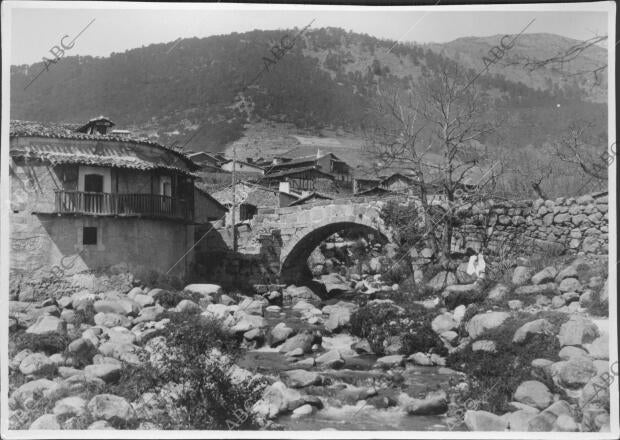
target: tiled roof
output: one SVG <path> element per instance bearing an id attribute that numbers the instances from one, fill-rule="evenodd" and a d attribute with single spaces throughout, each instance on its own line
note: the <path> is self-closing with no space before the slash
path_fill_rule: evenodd
<path id="1" fill-rule="evenodd" d="M 308 201 L 312 199 L 314 199 L 333 200 L 333 198 L 329 196 L 316 192 L 314 192 L 297 200 L 291 203 L 289 206 L 294 206 L 303 204 Z"/>
<path id="2" fill-rule="evenodd" d="M 15 120 L 10 120 L 10 137 L 42 137 L 66 139 L 81 140 L 100 140 L 152 146 L 173 153 L 183 160 L 192 171 L 198 169 L 197 165 L 189 158 L 181 152 L 158 143 L 144 139 L 138 139 L 125 136 L 113 135 L 94 135 L 74 131 L 81 127 L 81 124 L 61 123 L 45 123 L 29 121 Z"/>
<path id="3" fill-rule="evenodd" d="M 110 145 L 98 150 L 96 145 L 73 146 L 58 144 L 33 144 L 11 148 L 10 156 L 17 158 L 46 160 L 54 165 L 67 164 L 79 164 L 96 166 L 125 168 L 142 170 L 163 169 L 171 170 L 196 177 L 184 167 L 175 166 L 176 161 L 165 161 L 161 159 L 147 161 L 137 157 L 131 146 Z"/>
<path id="4" fill-rule="evenodd" d="M 258 207 L 270 207 L 277 206 L 279 202 L 279 191 L 264 187 L 264 186 L 242 182 L 238 182 L 237 187 L 236 200 L 238 204 L 240 202 L 254 205 Z M 221 203 L 224 204 L 232 202 L 232 187 L 228 187 L 218 191 L 212 192 L 211 195 Z"/>
<path id="5" fill-rule="evenodd" d="M 335 179 L 332 175 L 321 171 L 314 166 L 307 166 L 309 167 L 296 168 L 289 170 L 281 171 L 279 172 L 266 174 L 262 179 L 270 179 L 289 176 L 292 175 L 306 172 L 311 171 L 321 174 L 330 179 Z"/>

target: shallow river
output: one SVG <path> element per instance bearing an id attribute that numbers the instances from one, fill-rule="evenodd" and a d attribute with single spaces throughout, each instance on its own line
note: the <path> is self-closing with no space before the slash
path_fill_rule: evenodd
<path id="1" fill-rule="evenodd" d="M 393 372 L 373 369 L 376 357 L 371 355 L 358 355 L 349 347 L 358 340 L 345 332 L 328 337 L 323 337 L 322 346 L 324 350 L 339 349 L 345 360 L 344 368 L 338 370 L 310 367 L 305 369 L 319 372 L 323 377 L 328 378 L 328 385 L 310 386 L 298 390 L 303 393 L 319 397 L 323 403 L 324 408 L 312 414 L 295 419 L 289 415 L 279 416 L 275 421 L 290 430 L 315 430 L 326 429 L 349 430 L 447 430 L 446 416 L 418 416 L 408 415 L 398 403 L 406 395 L 415 398 L 423 398 L 427 391 L 436 389 L 440 386 L 445 389 L 453 371 L 443 367 L 421 367 L 408 365 L 404 370 L 400 369 L 397 379 L 393 379 Z M 259 349 L 248 351 L 240 363 L 241 367 L 276 377 L 282 371 L 299 368 L 294 365 L 294 361 L 316 356 L 321 353 L 306 354 L 303 358 L 291 359 L 278 352 L 276 348 L 263 347 Z M 289 327 L 297 329 L 321 329 L 322 325 L 311 325 L 300 318 L 299 314 L 285 306 L 280 313 L 265 313 L 271 328 L 280 322 L 285 322 Z M 373 403 L 358 398 L 361 390 L 376 390 L 378 396 Z M 376 400 L 391 401 L 396 406 L 382 407 Z"/>

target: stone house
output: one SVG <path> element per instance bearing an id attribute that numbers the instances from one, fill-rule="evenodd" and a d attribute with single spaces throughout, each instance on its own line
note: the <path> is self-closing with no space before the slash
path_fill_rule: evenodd
<path id="1" fill-rule="evenodd" d="M 66 267 L 65 262 L 72 258 L 71 271 L 103 270 L 123 262 L 130 268 L 142 267 L 182 277 L 189 272 L 193 256 L 188 250 L 194 245 L 194 225 L 208 222 L 214 216 L 201 207 L 196 209 L 194 184 L 196 165 L 182 153 L 151 141 L 110 134 L 110 128 L 114 125 L 108 118 L 98 117 L 81 126 L 19 121 L 11 121 L 9 163 L 11 196 L 10 231 L 11 246 L 10 265 L 12 274 L 44 275 L 54 266 Z"/>

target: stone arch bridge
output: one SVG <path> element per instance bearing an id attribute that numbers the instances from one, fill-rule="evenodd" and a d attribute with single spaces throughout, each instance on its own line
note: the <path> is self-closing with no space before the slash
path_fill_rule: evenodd
<path id="1" fill-rule="evenodd" d="M 262 265 L 267 265 L 272 273 L 277 273 L 279 281 L 283 283 L 294 283 L 308 277 L 307 260 L 313 250 L 324 240 L 335 233 L 345 230 L 363 232 L 385 242 L 392 241 L 393 233 L 385 224 L 380 214 L 382 207 L 386 204 L 387 198 L 355 198 L 324 201 L 300 206 L 279 208 L 262 208 L 247 226 L 247 230 L 238 232 L 238 252 L 247 255 L 260 255 Z"/>

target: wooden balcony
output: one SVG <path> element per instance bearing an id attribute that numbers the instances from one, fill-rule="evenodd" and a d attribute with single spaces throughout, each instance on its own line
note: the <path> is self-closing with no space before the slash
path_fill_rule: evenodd
<path id="1" fill-rule="evenodd" d="M 184 200 L 162 195 L 146 194 L 127 194 L 72 191 L 56 190 L 55 195 L 55 212 L 59 214 L 75 214 L 109 216 L 144 217 L 174 219 L 188 221 L 193 221 L 193 207 Z"/>

